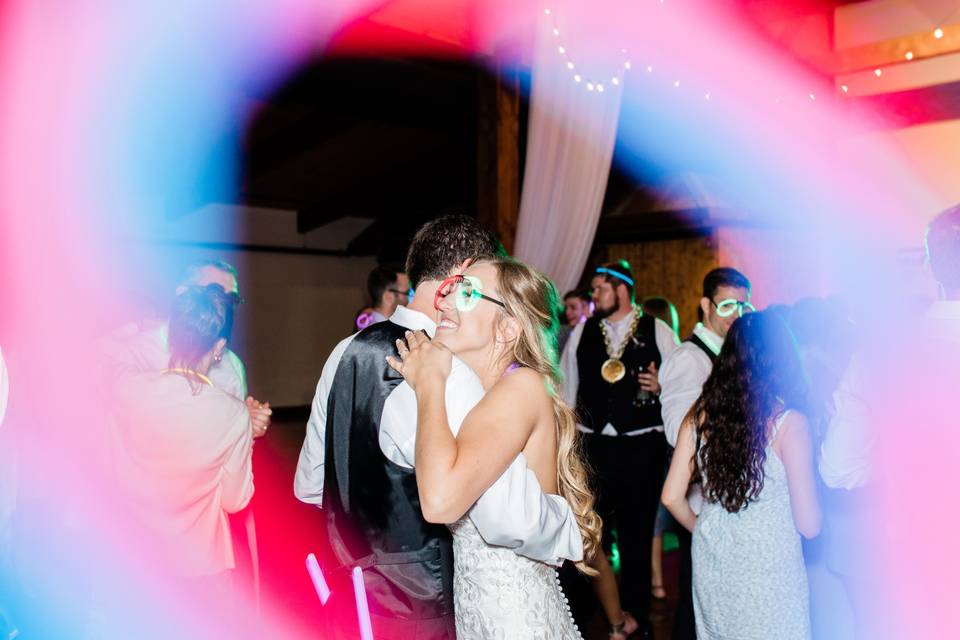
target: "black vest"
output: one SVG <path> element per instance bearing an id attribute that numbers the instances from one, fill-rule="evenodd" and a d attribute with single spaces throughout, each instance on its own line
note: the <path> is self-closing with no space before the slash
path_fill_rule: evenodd
<path id="1" fill-rule="evenodd" d="M 422 515 L 414 471 L 394 464 L 383 455 L 379 445 L 380 418 L 386 398 L 403 379 L 384 361 L 387 355 L 396 355 L 395 341 L 403 336 L 405 328 L 387 320 L 367 328 L 358 334 L 345 351 L 335 374 L 327 405 L 325 472 L 323 506 L 327 516 L 328 555 L 325 566 L 333 568 L 331 589 L 351 594 L 350 571 L 357 566 L 363 567 L 370 612 L 375 615 L 408 620 L 437 618 L 453 614 L 452 576 L 453 572 L 452 541 L 447 526 L 425 522 Z"/>
<path id="2" fill-rule="evenodd" d="M 641 404 L 636 401 L 639 389 L 638 374 L 653 361 L 659 369 L 662 360 L 655 338 L 655 317 L 647 314 L 641 316 L 635 334 L 630 338 L 620 359 L 627 369 L 623 379 L 611 384 L 601 377 L 601 367 L 608 357 L 599 318 L 590 318 L 584 325 L 577 351 L 579 381 L 577 403 L 577 413 L 583 425 L 599 433 L 608 422 L 620 433 L 662 425 L 661 404 L 655 395 L 649 403 Z"/>

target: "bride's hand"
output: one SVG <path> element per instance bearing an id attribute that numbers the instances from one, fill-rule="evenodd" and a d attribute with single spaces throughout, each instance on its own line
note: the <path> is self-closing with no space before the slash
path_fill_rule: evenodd
<path id="1" fill-rule="evenodd" d="M 423 331 L 411 332 L 405 332 L 406 342 L 397 339 L 397 349 L 401 359 L 390 356 L 386 357 L 388 364 L 403 376 L 407 383 L 415 390 L 420 383 L 434 376 L 441 383 L 445 382 L 450 373 L 452 365 L 452 352 L 440 343 L 430 340 Z"/>

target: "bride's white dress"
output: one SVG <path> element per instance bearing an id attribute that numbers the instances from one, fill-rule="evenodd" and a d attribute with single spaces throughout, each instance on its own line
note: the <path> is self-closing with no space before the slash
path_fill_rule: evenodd
<path id="1" fill-rule="evenodd" d="M 491 546 L 485 542 L 469 518 L 465 516 L 449 527 L 453 534 L 455 618 L 458 640 L 583 640 L 571 616 L 568 601 L 561 589 L 556 569 L 550 565 L 519 556 L 508 548 Z"/>

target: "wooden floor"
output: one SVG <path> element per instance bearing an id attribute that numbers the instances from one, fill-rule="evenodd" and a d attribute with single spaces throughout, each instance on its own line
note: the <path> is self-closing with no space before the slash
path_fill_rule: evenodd
<path id="1" fill-rule="evenodd" d="M 306 412 L 278 412 L 267 436 L 257 441 L 254 451 L 254 462 L 256 489 L 254 501 L 261 558 L 260 562 L 264 597 L 268 607 L 282 609 L 284 617 L 296 619 L 305 636 L 319 637 L 309 631 L 315 629 L 322 611 L 304 568 L 304 557 L 316 548 L 316 539 L 322 532 L 319 511 L 297 501 L 292 490 L 294 474 L 305 431 Z M 654 600 L 651 615 L 656 640 L 669 640 L 676 594 L 676 553 L 667 553 L 664 559 L 664 571 L 668 598 L 661 601 Z M 607 636 L 607 622 L 599 612 L 584 631 L 585 640 L 605 640 Z"/>

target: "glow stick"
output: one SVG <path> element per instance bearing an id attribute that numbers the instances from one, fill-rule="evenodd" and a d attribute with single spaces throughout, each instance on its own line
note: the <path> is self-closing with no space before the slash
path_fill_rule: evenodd
<path id="1" fill-rule="evenodd" d="M 314 554 L 309 553 L 306 559 L 306 567 L 322 605 L 325 605 L 330 596 L 331 592 L 325 580 L 318 562 Z"/>
<path id="2" fill-rule="evenodd" d="M 373 640 L 372 626 L 369 611 L 364 585 L 362 570 L 360 567 L 354 567 L 352 574 L 353 583 L 355 594 L 361 640 Z"/>

